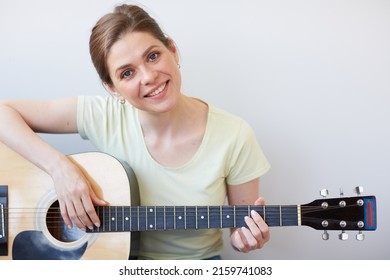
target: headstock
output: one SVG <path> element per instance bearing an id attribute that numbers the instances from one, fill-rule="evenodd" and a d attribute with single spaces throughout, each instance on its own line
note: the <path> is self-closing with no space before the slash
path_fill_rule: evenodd
<path id="1" fill-rule="evenodd" d="M 325 241 L 329 239 L 328 230 L 341 230 L 341 234 L 339 234 L 339 239 L 344 240 L 348 239 L 347 231 L 351 231 L 355 230 L 360 232 L 356 236 L 356 240 L 364 240 L 364 235 L 362 231 L 375 231 L 377 226 L 376 219 L 376 200 L 375 196 L 359 196 L 363 192 L 362 187 L 355 187 L 356 197 L 345 197 L 341 189 L 340 194 L 340 198 L 327 198 L 328 194 L 326 190 L 321 190 L 320 194 L 325 198 L 316 200 L 308 204 L 301 205 L 301 224 L 311 227 L 318 230 L 324 230 L 322 237 Z"/>

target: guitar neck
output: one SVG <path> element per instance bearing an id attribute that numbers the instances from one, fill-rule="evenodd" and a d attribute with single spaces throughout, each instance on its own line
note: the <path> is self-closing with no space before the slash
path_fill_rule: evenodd
<path id="1" fill-rule="evenodd" d="M 95 207 L 101 222 L 101 226 L 88 232 L 122 232 L 168 230 L 174 230 L 224 228 L 233 228 L 246 226 L 245 221 L 245 216 L 251 216 L 251 210 L 258 212 L 269 226 L 296 226 L 300 224 L 300 207 L 296 205 L 294 206 L 257 206 L 251 205 L 247 206 L 111 206 Z"/>

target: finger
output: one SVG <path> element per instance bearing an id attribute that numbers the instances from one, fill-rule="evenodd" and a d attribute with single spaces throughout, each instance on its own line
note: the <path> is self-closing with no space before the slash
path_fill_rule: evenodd
<path id="1" fill-rule="evenodd" d="M 94 206 L 92 202 L 92 200 L 90 196 L 83 196 L 82 199 L 83 206 L 88 218 L 87 224 L 86 225 L 91 229 L 93 229 L 93 224 L 97 227 L 101 226 L 100 225 L 100 220 L 97 214 Z"/>
<path id="2" fill-rule="evenodd" d="M 246 253 L 250 251 L 249 245 L 248 245 L 246 240 L 240 229 L 236 229 L 232 235 L 231 238 L 231 242 L 235 250 L 241 252 Z"/>
<path id="3" fill-rule="evenodd" d="M 257 249 L 262 247 L 265 242 L 264 242 L 262 233 L 257 225 L 254 221 L 254 220 L 248 217 L 245 217 L 245 221 L 248 227 L 249 228 L 244 227 L 242 228 L 242 232 L 246 241 L 249 246 L 251 250 Z"/>
<path id="4" fill-rule="evenodd" d="M 254 203 L 254 205 L 265 205 L 265 199 L 263 197 L 259 197 Z"/>
<path id="5" fill-rule="evenodd" d="M 74 207 L 73 211 L 70 211 L 68 210 L 70 216 L 72 220 L 80 229 L 85 230 L 87 225 L 89 229 L 90 228 L 92 227 L 92 223 L 89 218 L 86 212 L 85 211 L 83 204 L 81 200 L 76 199 L 76 200 L 73 201 L 73 205 Z"/>
<path id="6" fill-rule="evenodd" d="M 60 210 L 62 218 L 63 218 L 64 222 L 70 230 L 73 226 L 73 224 L 68 214 L 67 208 L 64 202 L 59 201 Z"/>
<path id="7" fill-rule="evenodd" d="M 263 219 L 260 214 L 253 210 L 251 212 L 251 216 L 252 220 L 256 225 L 257 229 L 259 230 L 264 243 L 268 241 L 269 241 L 270 237 L 269 227 L 268 226 Z M 257 231 L 256 232 L 256 233 L 252 229 L 252 231 L 256 237 Z"/>

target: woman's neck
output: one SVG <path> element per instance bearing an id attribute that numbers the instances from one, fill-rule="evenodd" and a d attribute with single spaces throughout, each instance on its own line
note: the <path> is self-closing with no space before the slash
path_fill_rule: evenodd
<path id="1" fill-rule="evenodd" d="M 173 109 L 168 112 L 162 113 L 152 113 L 141 111 L 139 111 L 139 117 L 142 129 L 143 129 L 144 135 L 155 135 L 156 137 L 169 136 L 174 137 L 192 128 L 202 126 L 201 123 L 204 123 L 205 119 L 207 120 L 208 105 L 200 100 L 183 95 L 182 94 L 177 103 Z"/>

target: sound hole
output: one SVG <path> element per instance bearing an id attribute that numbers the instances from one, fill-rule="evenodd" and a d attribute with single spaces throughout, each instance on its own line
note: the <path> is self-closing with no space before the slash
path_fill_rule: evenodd
<path id="1" fill-rule="evenodd" d="M 84 236 L 85 232 L 81 230 L 74 225 L 70 230 L 64 222 L 60 212 L 59 203 L 60 202 L 56 201 L 49 207 L 46 218 L 46 223 L 48 230 L 53 237 L 58 240 L 62 242 L 73 242 L 79 239 Z"/>

